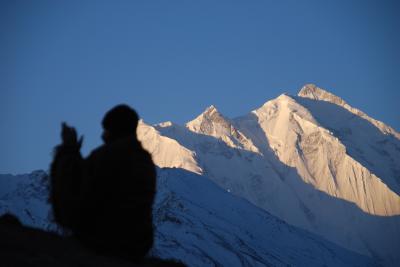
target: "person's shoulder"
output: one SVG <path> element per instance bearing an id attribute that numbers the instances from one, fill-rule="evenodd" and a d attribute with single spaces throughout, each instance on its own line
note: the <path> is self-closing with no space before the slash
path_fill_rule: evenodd
<path id="1" fill-rule="evenodd" d="M 87 158 L 87 160 L 90 160 L 98 158 L 104 156 L 106 154 L 108 149 L 106 145 L 102 145 L 98 147 L 91 151 L 91 152 Z"/>

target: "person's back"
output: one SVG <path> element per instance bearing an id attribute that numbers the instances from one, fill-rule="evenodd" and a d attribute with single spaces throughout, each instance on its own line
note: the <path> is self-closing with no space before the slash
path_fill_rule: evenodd
<path id="1" fill-rule="evenodd" d="M 135 258 L 142 256 L 151 248 L 153 242 L 152 207 L 155 191 L 155 169 L 150 156 L 134 138 L 126 138 L 103 146 L 92 153 L 85 162 L 86 177 L 91 178 L 82 187 L 82 205 L 80 209 L 80 223 L 77 227 L 77 233 L 78 237 L 102 251 L 117 254 L 126 254 L 129 249 L 127 256 Z"/>
<path id="2" fill-rule="evenodd" d="M 105 144 L 92 152 L 87 159 L 82 159 L 79 153 L 79 149 L 59 149 L 60 153 L 56 153 L 52 166 L 52 202 L 57 204 L 53 208 L 57 222 L 71 230 L 76 237 L 84 243 L 102 253 L 115 255 L 136 260 L 143 258 L 151 247 L 153 243 L 152 208 L 155 192 L 155 167 L 149 153 L 143 149 L 136 137 L 137 116 L 126 106 L 118 106 L 107 113 L 103 121 L 103 126 L 105 130 L 103 137 Z M 76 188 L 66 179 L 75 180 Z M 63 184 L 65 188 L 60 188 Z"/>

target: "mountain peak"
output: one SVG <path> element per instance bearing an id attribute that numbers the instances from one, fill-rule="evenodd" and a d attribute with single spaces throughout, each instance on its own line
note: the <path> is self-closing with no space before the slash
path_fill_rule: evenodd
<path id="1" fill-rule="evenodd" d="M 212 105 L 208 107 L 196 118 L 191 122 L 197 121 L 207 121 L 211 122 L 213 121 L 215 122 L 224 121 L 226 120 L 224 117 L 218 110 L 214 105 Z M 192 122 L 187 123 L 189 124 Z"/>
<path id="2" fill-rule="evenodd" d="M 284 93 L 280 95 L 275 99 L 287 101 L 292 101 L 293 99 L 291 96 L 286 93 Z M 266 102 L 267 103 L 270 101 Z"/>
<path id="3" fill-rule="evenodd" d="M 380 130 L 383 134 L 390 134 L 394 136 L 398 139 L 400 139 L 400 134 L 394 129 L 380 121 L 374 119 L 370 117 L 362 111 L 352 107 L 341 98 L 325 90 L 320 88 L 313 84 L 307 84 L 299 91 L 298 96 L 300 97 L 307 98 L 315 100 L 320 100 L 329 102 L 337 105 L 342 107 L 352 113 L 368 121 Z"/>
<path id="4" fill-rule="evenodd" d="M 208 125 L 217 124 L 222 124 L 227 127 L 229 123 L 227 119 L 220 113 L 214 105 L 212 105 L 207 108 L 206 108 L 204 112 L 199 115 L 198 117 L 191 121 L 186 124 L 186 125 L 189 129 L 197 131 L 201 128 L 210 128 L 204 126 Z"/>
<path id="5" fill-rule="evenodd" d="M 219 112 L 215 106 L 213 105 L 212 105 L 207 108 L 205 110 L 202 114 L 203 115 L 213 115 L 211 114 L 218 113 L 219 115 Z"/>
<path id="6" fill-rule="evenodd" d="M 302 87 L 298 94 L 299 97 L 309 98 L 315 100 L 321 100 L 333 103 L 338 105 L 343 106 L 347 104 L 344 100 L 337 96 L 321 88 L 320 88 L 313 84 L 306 84 L 306 85 Z"/>

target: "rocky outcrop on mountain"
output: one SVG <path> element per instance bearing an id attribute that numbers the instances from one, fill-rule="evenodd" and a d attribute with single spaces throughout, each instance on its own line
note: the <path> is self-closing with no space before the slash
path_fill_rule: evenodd
<path id="1" fill-rule="evenodd" d="M 231 121 L 223 116 L 217 109 L 216 107 L 212 105 L 206 109 L 203 113 L 193 120 L 186 124 L 186 128 L 194 132 L 214 137 L 220 139 L 224 142 L 229 146 L 235 148 L 244 149 L 255 152 L 258 152 L 258 150 L 254 145 L 251 140 L 247 138 L 237 129 L 235 127 Z"/>

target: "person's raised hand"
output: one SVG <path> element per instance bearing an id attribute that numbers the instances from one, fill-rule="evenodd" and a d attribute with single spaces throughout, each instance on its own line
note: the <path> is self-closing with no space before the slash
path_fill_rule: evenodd
<path id="1" fill-rule="evenodd" d="M 76 129 L 73 127 L 68 126 L 64 121 L 62 124 L 61 138 L 62 138 L 63 145 L 77 147 L 79 150 L 81 146 L 83 141 L 83 136 L 80 137 L 78 141 L 78 139 Z"/>

